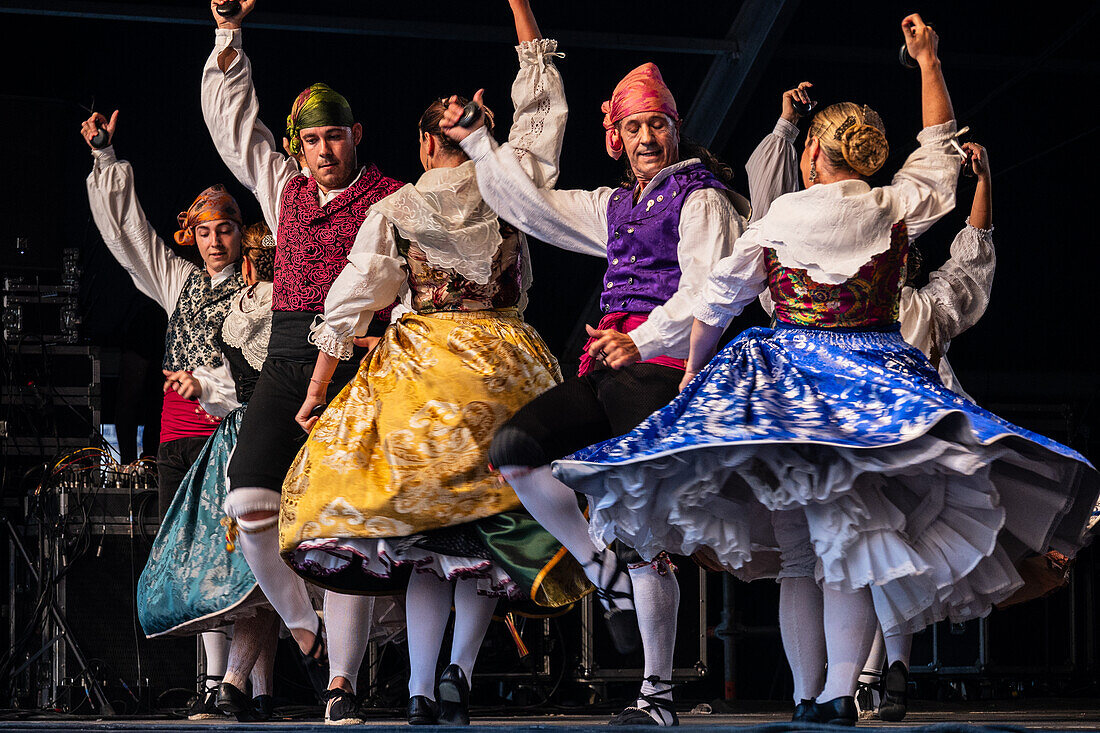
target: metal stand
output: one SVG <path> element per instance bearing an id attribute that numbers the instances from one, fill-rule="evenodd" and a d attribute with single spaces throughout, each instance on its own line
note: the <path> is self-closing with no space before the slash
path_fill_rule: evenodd
<path id="1" fill-rule="evenodd" d="M 49 612 L 60 633 L 52 639 L 33 657 L 31 661 L 41 655 L 46 648 L 60 640 L 64 641 L 85 673 L 88 669 L 88 663 L 77 642 L 63 613 L 52 598 L 49 604 Z M 33 580 L 40 584 L 41 580 L 34 563 L 27 552 L 22 540 L 7 516 L 0 518 L 9 535 L 11 544 L 22 558 Z M 117 714 L 107 698 L 99 680 L 88 673 L 88 679 L 92 694 L 100 706 L 100 713 L 113 716 Z"/>

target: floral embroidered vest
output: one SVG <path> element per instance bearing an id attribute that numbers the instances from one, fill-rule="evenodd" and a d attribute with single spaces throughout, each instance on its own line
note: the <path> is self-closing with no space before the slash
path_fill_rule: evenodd
<path id="1" fill-rule="evenodd" d="M 233 296 L 245 286 L 239 271 L 211 288 L 211 277 L 205 271 L 196 269 L 185 282 L 169 320 L 165 342 L 165 352 L 162 367 L 169 370 L 192 370 L 200 366 L 215 367 L 221 365 L 222 359 L 217 343 L 217 336 L 230 309 Z"/>
<path id="2" fill-rule="evenodd" d="M 704 188 L 724 188 L 720 181 L 700 162 L 680 169 L 669 175 L 635 204 L 631 189 L 617 189 L 609 199 L 607 214 L 608 225 L 607 270 L 604 277 L 604 288 L 600 301 L 602 312 L 624 312 L 647 313 L 666 302 L 678 289 L 681 273 L 678 257 L 680 215 L 683 203 L 693 191 Z"/>
<path id="3" fill-rule="evenodd" d="M 272 304 L 272 311 L 322 312 L 328 290 L 347 262 L 346 258 L 371 205 L 399 189 L 403 183 L 382 175 L 378 168 L 372 165 L 366 168 L 355 183 L 322 207 L 319 203 L 317 181 L 311 177 L 296 176 L 287 183 L 282 196 L 278 228 Z"/>
<path id="4" fill-rule="evenodd" d="M 903 219 L 892 227 L 890 247 L 864 264 L 852 278 L 835 286 L 815 283 L 804 269 L 782 267 L 773 249 L 766 249 L 765 254 L 769 290 L 774 303 L 776 319 L 787 324 L 832 328 L 868 328 L 889 326 L 898 321 L 900 294 L 906 275 L 906 263 L 909 247 L 907 227 Z"/>
<path id="5" fill-rule="evenodd" d="M 412 295 L 412 309 L 420 313 L 443 311 L 474 311 L 517 307 L 521 294 L 521 250 L 518 230 L 501 221 L 500 228 L 502 240 L 492 262 L 491 276 L 484 286 L 462 276 L 453 270 L 434 267 L 416 244 L 407 240 L 394 230 L 398 251 L 405 260 L 408 271 L 408 281 Z"/>

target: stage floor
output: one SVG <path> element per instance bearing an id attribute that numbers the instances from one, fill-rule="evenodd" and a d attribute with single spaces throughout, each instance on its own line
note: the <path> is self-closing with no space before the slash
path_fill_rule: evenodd
<path id="1" fill-rule="evenodd" d="M 861 729 L 897 729 L 952 731 L 957 730 L 998 731 L 1028 729 L 1050 731 L 1100 730 L 1100 701 L 1080 700 L 1031 700 L 1022 702 L 988 702 L 942 705 L 917 702 L 903 723 L 890 724 L 875 720 L 860 721 Z M 0 732 L 57 730 L 88 731 L 164 732 L 169 730 L 254 732 L 267 730 L 334 731 L 316 717 L 303 717 L 298 710 L 293 717 L 262 723 L 240 723 L 230 720 L 191 721 L 165 717 L 120 717 L 112 719 L 56 715 L 47 717 L 30 714 L 0 714 Z M 538 715 L 502 717 L 476 716 L 473 725 L 469 730 L 530 732 L 567 730 L 578 731 L 605 731 L 608 715 Z M 702 714 L 683 713 L 680 718 L 682 727 L 706 727 L 714 731 L 758 729 L 770 732 L 800 729 L 789 722 L 790 713 L 769 705 L 766 709 L 755 703 L 753 712 Z M 375 733 L 410 730 L 403 720 L 392 718 L 371 719 L 361 727 Z M 820 730 L 837 730 L 827 726 L 800 726 Z M 631 728 L 623 730 L 653 730 L 649 728 Z"/>

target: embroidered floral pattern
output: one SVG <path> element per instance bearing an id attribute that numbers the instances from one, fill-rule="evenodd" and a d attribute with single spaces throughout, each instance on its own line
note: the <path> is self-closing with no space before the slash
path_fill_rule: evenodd
<path id="1" fill-rule="evenodd" d="M 778 320 L 789 324 L 825 327 L 862 327 L 885 326 L 898 321 L 900 294 L 905 279 L 907 254 L 909 249 L 907 226 L 903 220 L 892 227 L 890 248 L 874 257 L 859 269 L 855 276 L 838 285 L 826 285 L 815 282 L 804 269 L 782 267 L 773 248 L 765 249 L 765 256 L 770 294 L 775 305 L 775 315 Z"/>
<path id="2" fill-rule="evenodd" d="M 217 338 L 231 306 L 233 296 L 245 286 L 239 271 L 212 288 L 209 274 L 197 269 L 186 280 L 168 324 L 165 341 L 165 355 L 162 363 L 165 370 L 191 370 L 201 366 L 216 367 L 222 363 Z"/>
<path id="3" fill-rule="evenodd" d="M 346 264 L 346 258 L 370 206 L 401 188 L 400 182 L 385 176 L 373 165 L 366 169 L 355 183 L 323 207 L 319 206 L 316 179 L 300 176 L 291 179 L 283 192 L 278 230 L 273 297 L 273 310 L 315 312 L 323 310 L 324 299 L 332 283 Z"/>

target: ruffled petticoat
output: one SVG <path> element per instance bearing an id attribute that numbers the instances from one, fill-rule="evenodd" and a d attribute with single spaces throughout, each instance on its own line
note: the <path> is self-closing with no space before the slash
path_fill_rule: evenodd
<path id="1" fill-rule="evenodd" d="M 257 606 L 270 607 L 242 553 L 227 551 L 224 505 L 228 489 L 227 468 L 244 412 L 243 406 L 229 414 L 205 444 L 199 456 L 182 481 L 155 539 L 146 565 L 138 581 L 137 608 L 140 623 L 148 636 L 193 634 L 220 627 L 242 617 L 253 615 Z"/>
<path id="2" fill-rule="evenodd" d="M 496 429 L 529 400 L 561 381 L 557 362 L 537 333 L 511 310 L 407 314 L 389 328 L 355 378 L 336 396 L 322 415 L 288 473 L 282 492 L 280 535 L 282 555 L 299 574 L 323 586 L 351 592 L 382 592 L 396 588 L 396 569 L 432 572 L 444 579 L 476 578 L 483 594 L 555 607 L 574 602 L 589 589 L 578 564 L 523 510 L 513 490 L 489 470 L 487 452 Z"/>
<path id="3" fill-rule="evenodd" d="M 1086 543 L 1085 526 L 1100 489 L 1096 470 L 1077 452 L 1005 421 L 946 389 L 927 360 L 894 330 L 844 332 L 785 326 L 749 329 L 732 342 L 671 403 L 624 436 L 592 446 L 554 464 L 555 474 L 570 486 L 593 497 L 592 537 L 605 544 L 618 537 L 649 559 L 662 550 L 684 554 L 708 547 L 726 567 L 745 580 L 775 575 L 779 564 L 768 512 L 804 509 L 823 582 L 841 590 L 870 585 L 884 632 L 912 632 L 944 617 L 959 621 L 982 616 L 1022 584 L 1013 564 L 1025 554 L 1054 549 L 1071 556 Z"/>

